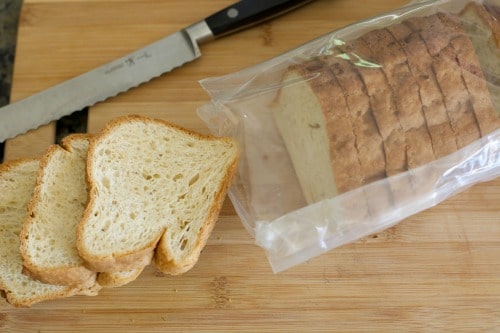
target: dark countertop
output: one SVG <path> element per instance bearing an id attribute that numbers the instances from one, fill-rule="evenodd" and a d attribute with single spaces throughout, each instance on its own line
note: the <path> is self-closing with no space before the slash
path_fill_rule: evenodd
<path id="1" fill-rule="evenodd" d="M 15 55 L 15 50 L 17 35 L 18 20 L 22 4 L 22 0 L 5 0 L 0 3 L 0 106 L 8 104 L 10 99 L 11 86 L 12 82 L 12 73 Z M 3 161 L 3 143 L 0 143 L 0 161 Z"/>
<path id="2" fill-rule="evenodd" d="M 22 4 L 22 0 L 5 0 L 0 3 L 0 105 L 6 105 L 9 101 L 12 79 L 12 71 L 14 60 L 18 21 L 19 15 Z"/>

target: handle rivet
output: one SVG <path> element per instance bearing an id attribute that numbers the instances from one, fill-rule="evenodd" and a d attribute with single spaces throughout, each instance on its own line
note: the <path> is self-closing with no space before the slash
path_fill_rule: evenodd
<path id="1" fill-rule="evenodd" d="M 239 13 L 237 9 L 235 8 L 229 8 L 227 12 L 227 16 L 230 18 L 235 18 L 237 17 Z"/>

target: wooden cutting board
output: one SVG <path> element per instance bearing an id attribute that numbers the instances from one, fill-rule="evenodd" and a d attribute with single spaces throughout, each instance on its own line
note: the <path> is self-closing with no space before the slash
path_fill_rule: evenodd
<path id="1" fill-rule="evenodd" d="M 105 289 L 96 297 L 80 296 L 40 303 L 29 309 L 14 309 L 4 301 L 0 301 L 0 332 L 147 332 L 192 331 L 204 332 L 327 331 L 419 332 L 500 331 L 500 179 L 472 188 L 433 208 L 407 219 L 391 229 L 337 249 L 277 275 L 272 273 L 263 250 L 256 246 L 242 225 L 230 202 L 226 200 L 219 221 L 197 265 L 185 275 L 174 277 L 164 276 L 149 266 L 134 283 L 116 289 Z M 230 4 L 233 0 L 25 0 L 20 23 L 12 99 L 16 100 L 58 83 L 160 38 Z M 108 120 L 124 114 L 137 113 L 168 120 L 201 132 L 209 132 L 194 112 L 209 99 L 198 83 L 199 79 L 231 73 L 266 60 L 336 28 L 405 4 L 404 0 L 370 0 L 361 2 L 317 0 L 306 7 L 271 22 L 203 46 L 201 59 L 138 88 L 91 108 L 88 123 L 88 132 L 97 133 Z M 54 140 L 54 125 L 49 125 L 7 142 L 6 159 L 40 155 Z"/>

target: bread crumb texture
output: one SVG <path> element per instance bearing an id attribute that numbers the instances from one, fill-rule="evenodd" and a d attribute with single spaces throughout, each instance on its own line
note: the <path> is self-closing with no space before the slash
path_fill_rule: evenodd
<path id="1" fill-rule="evenodd" d="M 202 136 L 163 122 L 139 117 L 128 117 L 112 123 L 94 143 L 89 151 L 88 172 L 91 199 L 81 225 L 80 242 L 81 255 L 89 261 L 97 261 L 101 258 L 126 256 L 155 246 L 163 235 L 163 251 L 168 251 L 168 257 L 179 263 L 190 260 L 192 255 L 197 257 L 204 230 L 214 214 L 214 207 L 219 207 L 224 197 L 220 195 L 222 187 L 227 187 L 228 174 L 233 172 L 238 150 L 234 141 L 229 139 Z"/>
<path id="2" fill-rule="evenodd" d="M 68 150 L 56 146 L 48 154 L 41 172 L 39 182 L 36 188 L 38 192 L 37 199 L 33 204 L 27 236 L 26 245 L 26 255 L 36 266 L 45 268 L 82 265 L 83 263 L 76 250 L 76 225 L 82 218 L 87 198 L 87 187 L 85 179 L 85 164 L 88 147 L 88 140 L 81 140 L 73 139 L 69 144 Z"/>

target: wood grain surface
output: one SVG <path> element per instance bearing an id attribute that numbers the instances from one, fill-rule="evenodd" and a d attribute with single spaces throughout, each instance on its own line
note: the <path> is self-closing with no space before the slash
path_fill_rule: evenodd
<path id="1" fill-rule="evenodd" d="M 263 250 L 256 246 L 237 216 L 229 200 L 225 202 L 219 221 L 197 265 L 185 275 L 173 277 L 161 275 L 152 267 L 147 268 L 137 280 L 124 287 L 104 290 L 96 297 L 80 296 L 40 303 L 28 309 L 16 309 L 0 300 L 0 332 L 310 332 L 315 331 L 338 332 L 500 332 L 500 179 L 473 187 L 435 207 L 405 220 L 393 228 L 334 250 L 279 274 L 272 273 Z M 232 3 L 227 0 L 25 0 L 20 21 L 14 76 L 12 100 L 20 99 L 136 49 L 190 24 Z M 201 132 L 208 132 L 195 110 L 209 100 L 197 80 L 231 73 L 266 60 L 334 29 L 405 4 L 405 0 L 363 1 L 335 0 L 318 0 L 303 8 L 271 22 L 202 46 L 202 58 L 169 74 L 94 107 L 89 110 L 88 132 L 97 133 L 106 122 L 120 115 L 135 113 L 161 118 Z M 41 154 L 54 140 L 54 125 L 50 124 L 6 143 L 6 160 Z"/>

